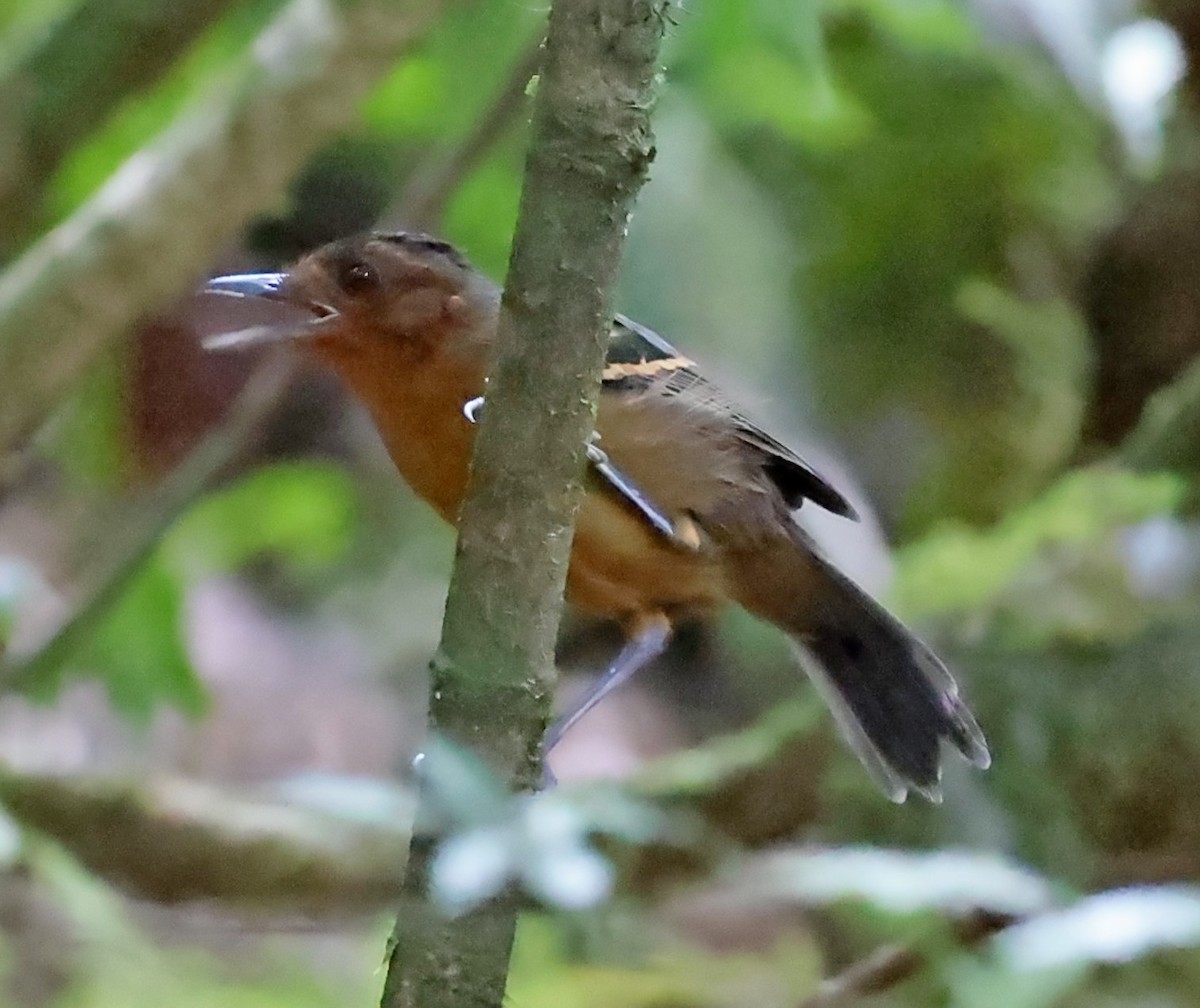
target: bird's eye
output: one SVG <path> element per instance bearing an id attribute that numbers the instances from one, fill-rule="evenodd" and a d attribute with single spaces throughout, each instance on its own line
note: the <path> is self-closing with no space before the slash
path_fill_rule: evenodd
<path id="1" fill-rule="evenodd" d="M 359 261 L 354 261 L 344 265 L 339 272 L 338 279 L 339 284 L 346 293 L 353 295 L 360 295 L 376 287 L 378 283 L 378 277 L 374 269 L 366 263 Z"/>

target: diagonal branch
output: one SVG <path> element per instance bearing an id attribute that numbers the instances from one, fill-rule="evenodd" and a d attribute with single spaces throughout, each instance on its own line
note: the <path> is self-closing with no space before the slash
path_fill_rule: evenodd
<path id="1" fill-rule="evenodd" d="M 889 944 L 878 948 L 837 975 L 823 982 L 818 990 L 801 1004 L 799 1008 L 848 1008 L 863 998 L 884 992 L 917 975 L 927 966 L 927 956 L 913 945 Z M 954 939 L 963 947 L 974 946 L 1016 922 L 1013 916 L 982 911 L 978 911 L 954 923 Z"/>
<path id="2" fill-rule="evenodd" d="M 541 58 L 541 36 L 527 45 L 496 93 L 462 140 L 450 151 L 419 166 L 384 216 L 385 222 L 392 222 L 411 230 L 436 231 L 449 201 L 470 172 L 505 135 L 527 104 L 527 91 L 531 79 L 537 74 Z"/>
<path id="3" fill-rule="evenodd" d="M 0 455 L 31 434 L 85 370 L 141 316 L 184 288 L 251 215 L 283 197 L 288 180 L 321 143 L 352 122 L 360 99 L 412 44 L 447 0 L 293 0 L 258 38 L 239 72 L 217 97 L 182 114 L 158 140 L 129 159 L 88 204 L 32 248 L 0 277 Z"/>
<path id="4" fill-rule="evenodd" d="M 124 96 L 159 78 L 196 37 L 232 7 L 232 0 L 193 0 L 185 4 L 165 4 L 158 0 L 83 0 L 59 20 L 19 62 L 0 75 L 0 92 L 6 96 L 7 111 L 0 121 L 0 150 L 5 151 L 0 172 L 0 219 L 6 223 L 0 239 L 0 253 L 6 256 L 18 249 L 29 237 L 39 218 L 43 187 L 69 151 L 111 111 Z"/>
<path id="5" fill-rule="evenodd" d="M 356 823 L 297 804 L 256 795 L 241 795 L 204 782 L 161 776 L 147 782 L 87 776 L 71 777 L 24 771 L 0 765 L 0 797 L 6 810 L 23 825 L 53 838 L 98 876 L 138 898 L 163 903 L 202 902 L 245 911 L 311 918 L 375 913 L 396 901 L 400 884 L 396 864 L 407 844 L 407 830 L 375 823 Z M 385 795 L 391 803 L 406 809 L 411 797 L 398 789 Z"/>

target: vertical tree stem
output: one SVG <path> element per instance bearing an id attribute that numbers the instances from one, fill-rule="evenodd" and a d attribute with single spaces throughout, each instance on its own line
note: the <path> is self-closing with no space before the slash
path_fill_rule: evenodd
<path id="1" fill-rule="evenodd" d="M 668 0 L 555 0 L 551 10 L 542 73 L 534 105 L 532 137 L 483 421 L 475 448 L 471 485 L 460 518 L 459 544 L 438 657 L 433 661 L 431 727 L 476 750 L 516 789 L 530 789 L 540 778 L 540 741 L 548 716 L 553 674 L 553 654 L 575 515 L 581 496 L 582 448 L 592 429 L 611 316 L 611 300 L 630 210 L 655 154 L 649 120 Z M 505 897 L 451 922 L 429 914 L 398 920 L 383 1000 L 384 1008 L 501 1006 L 517 914 L 515 898 Z M 418 844 L 411 852 L 405 880 L 406 904 L 427 894 L 429 851 Z"/>

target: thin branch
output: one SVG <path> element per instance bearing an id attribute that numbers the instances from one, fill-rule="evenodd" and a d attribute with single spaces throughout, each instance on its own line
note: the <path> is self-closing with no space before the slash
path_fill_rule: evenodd
<path id="1" fill-rule="evenodd" d="M 0 150 L 4 150 L 4 170 L 0 172 L 0 219 L 6 223 L 0 239 L 0 258 L 6 258 L 28 241 L 42 211 L 42 190 L 67 153 L 112 110 L 122 98 L 159 78 L 197 37 L 232 6 L 232 0 L 193 0 L 184 4 L 165 4 L 158 0 L 83 0 L 62 17 L 19 61 L 0 77 L 0 94 L 4 94 L 7 108 L 0 122 Z"/>
<path id="2" fill-rule="evenodd" d="M 419 166 L 384 216 L 384 221 L 413 230 L 438 231 L 446 205 L 473 169 L 505 135 L 527 105 L 527 90 L 540 65 L 542 40 L 540 36 L 528 45 L 493 98 L 465 136 L 455 148 Z"/>
<path id="3" fill-rule="evenodd" d="M 280 914 L 372 913 L 401 900 L 400 868 L 409 839 L 392 828 L 322 827 L 318 816 L 310 830 L 307 816 L 276 816 L 269 799 L 241 799 L 200 780 L 106 780 L 87 775 L 48 776 L 0 766 L 0 801 L 20 822 L 51 837 L 104 879 L 144 899 L 166 902 L 203 898 L 231 908 L 257 908 Z M 779 840 L 781 832 L 756 830 L 734 794 L 750 761 L 772 759 L 776 747 L 790 744 L 790 731 L 811 732 L 810 722 L 790 714 L 791 730 L 781 723 L 720 738 L 689 752 L 688 762 L 665 761 L 652 774 L 621 784 L 615 781 L 583 781 L 561 787 L 556 797 L 588 806 L 598 795 L 617 802 L 650 800 L 686 826 L 669 845 L 610 840 L 601 847 L 618 869 L 617 892 L 639 901 L 709 883 L 716 864 L 727 865 L 734 853 Z M 287 883 L 288 866 L 307 865 L 304 876 Z M 250 820 L 261 824 L 250 836 L 244 826 Z M 359 884 L 354 878 L 372 878 L 372 884 Z M 425 902 L 408 901 L 409 912 Z M 397 812 L 396 823 L 413 820 Z M 797 770 L 787 763 L 792 782 Z M 344 847 L 344 865 L 336 864 Z"/>
<path id="4" fill-rule="evenodd" d="M 883 991 L 917 974 L 924 965 L 924 957 L 914 949 L 903 945 L 889 944 L 880 947 L 836 976 L 823 982 L 818 990 L 801 1004 L 800 1008 L 840 1008 L 852 1004 L 860 998 Z"/>
<path id="5" fill-rule="evenodd" d="M 612 313 L 611 303 L 628 217 L 654 152 L 648 112 L 652 102 L 669 0 L 556 0 L 551 9 L 541 78 L 534 104 L 532 136 L 484 417 L 475 445 L 470 488 L 461 512 L 459 543 L 438 656 L 432 664 L 432 727 L 479 752 L 508 783 L 525 791 L 541 777 L 540 742 L 549 712 L 555 639 L 576 509 L 582 495 L 583 446 L 591 428 Z M 515 893 L 452 921 L 398 918 L 382 1002 L 384 1007 L 501 1006 L 518 907 Z M 403 890 L 414 903 L 428 892 L 430 856 L 428 844 L 413 844 Z"/>
<path id="6" fill-rule="evenodd" d="M 862 998 L 884 992 L 917 975 L 928 965 L 927 955 L 913 946 L 889 944 L 880 947 L 842 972 L 822 983 L 818 991 L 801 1003 L 800 1008 L 845 1008 Z M 1017 918 L 1008 915 L 979 911 L 956 922 L 953 929 L 956 942 L 965 947 L 973 946 L 1017 922 Z"/>
<path id="7" fill-rule="evenodd" d="M 187 506 L 211 486 L 243 449 L 280 400 L 298 369 L 298 362 L 289 356 L 267 360 L 254 372 L 232 404 L 222 422 L 212 429 L 178 466 L 142 500 L 130 504 L 124 521 L 105 542 L 107 549 L 88 579 L 91 585 L 66 619 L 43 644 L 27 657 L 13 656 L 0 666 L 0 689 L 13 690 L 34 689 L 56 674 L 63 663 L 105 615 L 167 529 Z"/>
<path id="8" fill-rule="evenodd" d="M 408 823 L 412 817 L 398 813 L 387 822 L 353 825 L 302 810 L 278 812 L 269 799 L 239 797 L 211 784 L 188 780 L 119 780 L 43 775 L 0 766 L 0 803 L 24 825 L 47 834 L 104 879 L 141 898 L 168 903 L 189 899 L 211 900 L 224 907 L 260 910 L 287 916 L 371 913 L 400 901 L 400 868 L 409 840 L 392 823 Z M 729 793 L 743 780 L 749 762 L 775 758 L 777 746 L 787 747 L 795 732 L 811 734 L 811 718 L 788 704 L 771 725 L 719 738 L 690 752 L 686 764 L 672 758 L 629 784 L 593 781 L 562 785 L 556 797 L 588 806 L 596 795 L 624 796 L 660 805 L 688 826 L 669 846 L 612 840 L 602 848 L 618 868 L 617 891 L 634 899 L 647 900 L 685 886 L 706 885 L 717 863 L 727 866 L 732 852 L 778 840 L 781 832 L 756 833 Z M 790 762 L 786 768 L 793 782 L 797 773 Z M 409 912 L 424 904 L 408 902 Z"/>
<path id="9" fill-rule="evenodd" d="M 35 774 L 0 767 L 0 801 L 24 825 L 53 838 L 98 876 L 137 897 L 167 904 L 189 901 L 214 901 L 226 908 L 286 915 L 334 915 L 375 913 L 396 903 L 401 885 L 397 865 L 409 841 L 406 829 L 351 822 L 301 806 L 236 796 L 212 785 L 177 779 L 131 781 Z M 396 794 L 400 803 L 412 797 Z"/>
<path id="10" fill-rule="evenodd" d="M 352 122 L 360 99 L 412 44 L 448 0 L 293 0 L 257 39 L 238 73 L 216 98 L 181 115 L 158 140 L 129 159 L 88 204 L 31 249 L 0 278 L 0 455 L 32 433 L 103 350 L 123 336 L 135 320 L 186 286 L 250 216 L 282 198 L 291 176 L 321 143 Z"/>

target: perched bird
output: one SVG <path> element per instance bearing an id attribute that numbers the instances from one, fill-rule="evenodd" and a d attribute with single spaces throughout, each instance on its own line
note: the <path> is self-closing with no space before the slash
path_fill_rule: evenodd
<path id="1" fill-rule="evenodd" d="M 858 757 L 892 800 L 903 801 L 910 789 L 939 801 L 941 741 L 945 738 L 978 768 L 990 764 L 986 741 L 943 664 L 923 643 L 819 554 L 791 514 L 806 501 L 842 516 L 855 517 L 845 498 L 788 448 L 753 424 L 676 349 L 649 329 L 618 315 L 612 326 L 585 499 L 579 511 L 567 579 L 567 598 L 579 610 L 620 621 L 628 643 L 581 704 L 550 730 L 547 749 L 589 708 L 664 650 L 675 623 L 734 602 L 787 633 Z M 501 291 L 449 244 L 424 235 L 376 233 L 333 242 L 304 257 L 287 272 L 218 277 L 207 284 L 206 292 L 280 300 L 300 312 L 297 321 L 254 327 L 210 339 L 211 349 L 293 338 L 338 372 L 369 410 L 394 463 L 415 492 L 454 524 L 466 489 L 476 414 L 483 402 L 488 349 L 496 331 Z"/>

